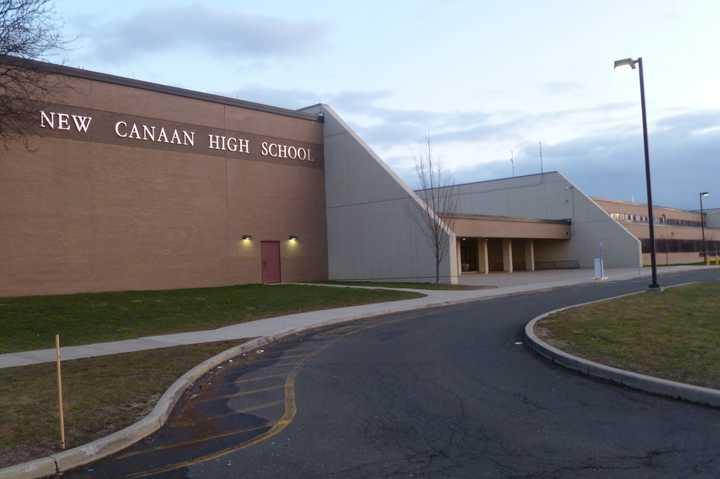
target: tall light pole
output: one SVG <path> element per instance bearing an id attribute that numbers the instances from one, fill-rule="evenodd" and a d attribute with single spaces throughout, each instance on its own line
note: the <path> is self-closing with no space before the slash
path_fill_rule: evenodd
<path id="1" fill-rule="evenodd" d="M 638 66 L 639 72 L 640 92 L 641 102 L 645 165 L 646 181 L 648 211 L 649 229 L 651 249 L 651 259 L 652 281 L 649 287 L 654 289 L 659 287 L 657 280 L 656 250 L 654 224 L 653 206 L 650 167 L 648 137 L 644 85 L 644 81 L 642 57 L 636 59 L 628 58 L 620 60 L 614 61 L 614 68 L 622 66 L 629 66 L 634 70 Z"/>
<path id="2" fill-rule="evenodd" d="M 702 237 L 702 241 L 704 260 L 704 264 L 707 265 L 709 264 L 707 247 L 706 244 L 704 229 L 704 217 L 703 202 L 703 198 L 709 196 L 709 192 L 700 192 L 699 195 L 700 205 L 701 225 Z"/>

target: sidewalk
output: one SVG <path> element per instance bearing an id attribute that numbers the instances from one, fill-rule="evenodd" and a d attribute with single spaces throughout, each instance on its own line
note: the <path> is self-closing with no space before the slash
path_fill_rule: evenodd
<path id="1" fill-rule="evenodd" d="M 591 270 L 576 270 L 569 278 L 562 275 L 538 275 L 539 281 L 528 283 L 524 276 L 519 285 L 506 281 L 502 287 L 490 289 L 452 291 L 403 289 L 402 291 L 414 291 L 427 295 L 421 298 L 316 311 L 275 317 L 242 323 L 217 329 L 146 337 L 136 339 L 92 344 L 62 348 L 62 360 L 70 360 L 207 342 L 226 341 L 276 335 L 294 330 L 300 330 L 374 316 L 474 301 L 515 294 L 540 291 L 554 288 L 595 282 Z M 55 349 L 47 349 L 14 353 L 0 354 L 0 368 L 5 368 L 51 362 L 55 360 Z M 608 270 L 608 281 L 624 280 L 650 275 L 649 268 L 625 270 Z M 660 273 L 695 271 L 718 267 L 686 266 L 660 268 Z M 326 285 L 330 287 L 350 287 L 338 285 Z"/>
<path id="2" fill-rule="evenodd" d="M 593 271 L 589 269 L 569 269 L 565 270 L 540 270 L 532 272 L 520 271 L 509 273 L 502 272 L 487 274 L 481 274 L 473 273 L 462 275 L 459 282 L 464 285 L 479 286 L 493 285 L 499 287 L 514 286 L 544 282 L 571 281 L 585 281 L 593 276 Z M 625 278 L 625 279 L 643 276 L 650 276 L 650 268 L 615 268 L 606 270 L 606 274 L 612 279 Z M 688 270 L 697 270 L 703 266 L 658 266 L 658 274 Z"/>

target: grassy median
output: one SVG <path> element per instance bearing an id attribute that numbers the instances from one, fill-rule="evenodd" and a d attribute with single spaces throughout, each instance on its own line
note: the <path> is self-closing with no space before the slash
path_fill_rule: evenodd
<path id="1" fill-rule="evenodd" d="M 67 361 L 63 363 L 64 404 L 67 448 L 78 446 L 128 426 L 148 413 L 168 387 L 180 376 L 204 360 L 243 341 L 234 341 L 185 346 L 102 357 Z M 59 437 L 58 428 L 56 375 L 54 362 L 22 367 L 0 369 L 0 467 L 38 458 L 58 450 Z"/>
<path id="2" fill-rule="evenodd" d="M 280 315 L 348 306 L 421 297 L 417 293 L 382 290 L 352 289 L 297 285 L 243 285 L 228 287 L 156 291 L 119 292 L 29 297 L 0 298 L 0 353 L 49 348 L 53 347 L 54 335 L 60 333 L 63 346 L 127 339 L 145 336 L 216 328 L 233 324 Z"/>
<path id="3" fill-rule="evenodd" d="M 668 289 L 662 292 L 649 292 L 620 299 L 595 304 L 562 312 L 539 322 L 536 331 L 544 339 L 563 350 L 588 359 L 620 368 L 667 379 L 709 387 L 720 388 L 720 282 L 691 285 Z"/>

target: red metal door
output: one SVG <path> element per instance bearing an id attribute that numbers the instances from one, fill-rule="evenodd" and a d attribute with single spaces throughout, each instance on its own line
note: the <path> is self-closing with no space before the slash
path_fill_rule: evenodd
<path id="1" fill-rule="evenodd" d="M 261 241 L 261 248 L 262 272 L 262 279 L 263 283 L 277 283 L 281 281 L 280 250 L 280 243 L 277 241 Z"/>

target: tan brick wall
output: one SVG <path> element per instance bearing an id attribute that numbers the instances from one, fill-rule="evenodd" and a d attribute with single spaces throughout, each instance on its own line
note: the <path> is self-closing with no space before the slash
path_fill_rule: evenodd
<path id="1" fill-rule="evenodd" d="M 283 281 L 326 279 L 327 275 L 323 165 L 309 167 L 289 162 L 250 161 L 236 158 L 124 144 L 112 144 L 55 137 L 30 137 L 30 150 L 17 143 L 0 153 L 0 248 L 0 296 L 136 289 L 160 289 L 224 285 L 260 281 L 260 240 L 280 240 Z M 225 129 L 319 145 L 322 141 L 322 123 L 82 79 L 71 79 L 71 88 L 52 101 L 74 106 Z M 289 233 L 301 239 L 293 247 L 287 240 Z M 242 234 L 253 235 L 253 242 L 241 242 Z"/>

